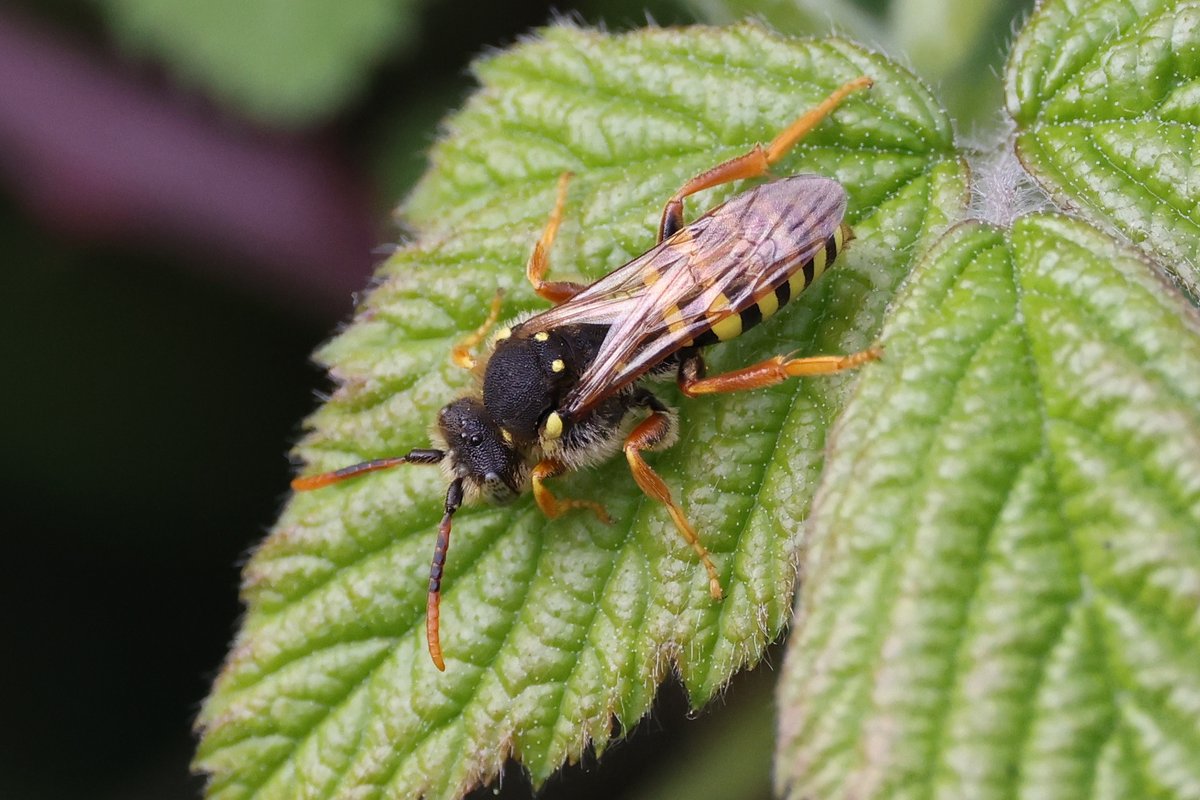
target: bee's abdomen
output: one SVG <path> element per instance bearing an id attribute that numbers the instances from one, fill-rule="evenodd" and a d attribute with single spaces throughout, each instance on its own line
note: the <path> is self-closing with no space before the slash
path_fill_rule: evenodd
<path id="1" fill-rule="evenodd" d="M 782 307 L 809 287 L 833 262 L 850 235 L 850 229 L 842 223 L 826 241 L 825 246 L 804 262 L 783 282 L 740 313 L 727 316 L 714 323 L 710 328 L 694 339 L 694 346 L 702 346 L 732 339 L 772 316 Z"/>

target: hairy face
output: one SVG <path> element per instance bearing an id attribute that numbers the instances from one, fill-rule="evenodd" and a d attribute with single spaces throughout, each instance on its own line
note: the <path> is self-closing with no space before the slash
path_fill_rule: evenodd
<path id="1" fill-rule="evenodd" d="M 524 463 L 520 453 L 504 438 L 501 431 L 488 414 L 481 401 L 475 398 L 462 398 L 444 407 L 438 417 L 438 426 L 446 445 L 450 467 L 456 477 L 464 478 L 470 486 L 481 493 L 492 502 L 500 503 L 510 501 L 521 491 L 524 481 Z"/>

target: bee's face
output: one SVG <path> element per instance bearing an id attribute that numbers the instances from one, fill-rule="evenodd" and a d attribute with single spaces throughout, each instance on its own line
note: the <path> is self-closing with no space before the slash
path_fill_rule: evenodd
<path id="1" fill-rule="evenodd" d="M 479 399 L 468 397 L 454 401 L 442 409 L 438 416 L 438 427 L 446 443 L 447 461 L 454 476 L 464 478 L 470 487 L 495 504 L 508 502 L 520 494 L 527 479 L 527 471 L 522 455 L 511 443 L 507 442 Z"/>

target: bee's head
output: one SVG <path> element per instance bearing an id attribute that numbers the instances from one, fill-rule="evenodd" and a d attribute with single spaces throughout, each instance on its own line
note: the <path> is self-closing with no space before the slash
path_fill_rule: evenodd
<path id="1" fill-rule="evenodd" d="M 446 462 L 454 478 L 464 478 L 468 488 L 479 492 L 490 502 L 503 503 L 514 499 L 523 489 L 528 476 L 524 458 L 512 443 L 506 438 L 487 412 L 481 400 L 473 397 L 465 397 L 448 404 L 439 413 L 437 422 L 440 433 L 446 444 Z"/>

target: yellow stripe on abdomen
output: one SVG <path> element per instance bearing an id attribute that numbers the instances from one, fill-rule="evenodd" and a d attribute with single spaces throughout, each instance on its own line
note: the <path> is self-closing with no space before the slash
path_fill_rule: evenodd
<path id="1" fill-rule="evenodd" d="M 778 298 L 773 290 L 762 297 L 756 304 L 762 319 L 767 319 L 774 315 L 780 306 Z"/>
<path id="2" fill-rule="evenodd" d="M 695 338 L 694 345 L 701 346 L 735 338 L 761 321 L 770 318 L 784 305 L 804 291 L 832 264 L 845 243 L 852 235 L 849 228 L 843 224 L 838 226 L 822 247 L 815 252 L 812 257 L 801 264 L 786 281 L 761 297 L 751 306 L 739 313 L 712 322 L 709 329 Z M 722 293 L 710 306 L 708 313 L 710 321 L 718 317 L 720 311 L 728 307 L 728 298 Z"/>
<path id="3" fill-rule="evenodd" d="M 741 314 L 733 314 L 711 326 L 711 330 L 719 340 L 726 341 L 739 336 L 743 331 L 743 323 Z"/>
<path id="4" fill-rule="evenodd" d="M 810 282 L 808 276 L 812 274 L 813 265 L 811 259 L 803 264 L 801 269 L 797 270 L 788 280 L 789 290 L 788 300 L 794 299 L 806 289 Z"/>

